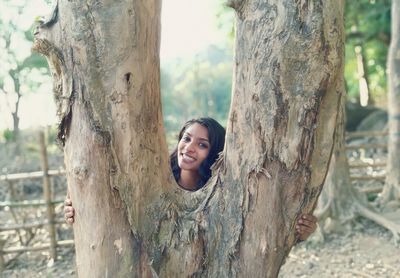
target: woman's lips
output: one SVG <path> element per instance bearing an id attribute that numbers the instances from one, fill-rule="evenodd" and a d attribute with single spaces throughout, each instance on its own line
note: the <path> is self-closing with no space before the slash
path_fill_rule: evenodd
<path id="1" fill-rule="evenodd" d="M 184 162 L 190 163 L 195 161 L 197 160 L 193 157 L 189 155 L 184 153 L 183 155 L 182 153 L 182 158 Z"/>

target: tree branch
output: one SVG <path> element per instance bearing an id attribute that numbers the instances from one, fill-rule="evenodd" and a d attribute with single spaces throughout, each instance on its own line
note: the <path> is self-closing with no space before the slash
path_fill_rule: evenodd
<path id="1" fill-rule="evenodd" d="M 236 10 L 237 11 L 239 11 L 242 7 L 245 2 L 245 0 L 228 0 L 226 4 L 227 6 L 232 8 Z"/>

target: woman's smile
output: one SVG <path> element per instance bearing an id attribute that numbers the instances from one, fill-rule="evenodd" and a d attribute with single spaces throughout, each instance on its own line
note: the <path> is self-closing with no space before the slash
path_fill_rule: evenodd
<path id="1" fill-rule="evenodd" d="M 207 157 L 209 153 L 210 145 L 208 135 L 208 129 L 198 123 L 194 123 L 186 129 L 186 130 L 178 144 L 178 164 L 182 171 L 193 171 L 197 172 L 201 164 Z"/>
<path id="2" fill-rule="evenodd" d="M 195 158 L 191 156 L 186 153 L 183 153 L 182 156 L 183 161 L 187 163 L 190 163 L 196 161 L 196 158 Z"/>

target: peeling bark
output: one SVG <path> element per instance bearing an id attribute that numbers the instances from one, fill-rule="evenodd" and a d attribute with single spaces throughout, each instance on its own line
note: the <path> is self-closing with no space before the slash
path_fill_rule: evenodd
<path id="1" fill-rule="evenodd" d="M 47 57 L 53 75 L 60 122 L 60 137 L 65 143 L 65 159 L 70 194 L 76 210 L 75 234 L 79 275 L 83 277 L 113 276 L 166 277 L 276 277 L 285 258 L 296 240 L 294 233 L 295 221 L 299 214 L 312 211 L 325 179 L 332 147 L 340 96 L 343 92 L 343 3 L 335 1 L 231 1 L 237 15 L 236 47 L 232 104 L 228 124 L 225 150 L 213 168 L 213 176 L 204 188 L 196 192 L 187 192 L 177 186 L 170 172 L 161 113 L 159 79 L 160 0 L 68 2 L 60 0 L 51 24 L 42 24 L 37 31 L 34 49 Z M 96 270 L 88 274 L 87 269 Z"/>

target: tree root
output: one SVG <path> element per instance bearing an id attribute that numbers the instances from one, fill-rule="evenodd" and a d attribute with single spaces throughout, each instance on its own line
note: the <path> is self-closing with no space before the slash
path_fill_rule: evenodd
<path id="1" fill-rule="evenodd" d="M 395 219 L 392 219 L 376 212 L 369 208 L 354 196 L 357 192 L 353 192 L 351 199 L 351 209 L 353 213 L 347 216 L 341 215 L 336 217 L 341 223 L 345 223 L 354 219 L 358 215 L 373 221 L 379 225 L 387 229 L 392 233 L 395 244 L 399 247 L 400 241 L 400 224 L 396 223 Z M 326 205 L 320 210 L 315 212 L 315 214 L 318 218 L 321 224 L 326 218 L 330 217 L 334 218 L 332 211 L 332 206 L 334 202 L 332 196 L 328 200 Z"/>
<path id="2" fill-rule="evenodd" d="M 372 276 L 366 273 L 355 270 L 353 270 L 349 271 L 353 274 L 354 274 L 359 277 L 372 278 L 373 278 L 376 276 Z"/>
<path id="3" fill-rule="evenodd" d="M 356 201 L 354 204 L 356 207 L 360 215 L 373 221 L 379 225 L 391 231 L 393 235 L 393 236 L 396 246 L 398 246 L 400 242 L 400 225 L 391 220 L 390 220 L 379 214 L 365 207 Z"/>

